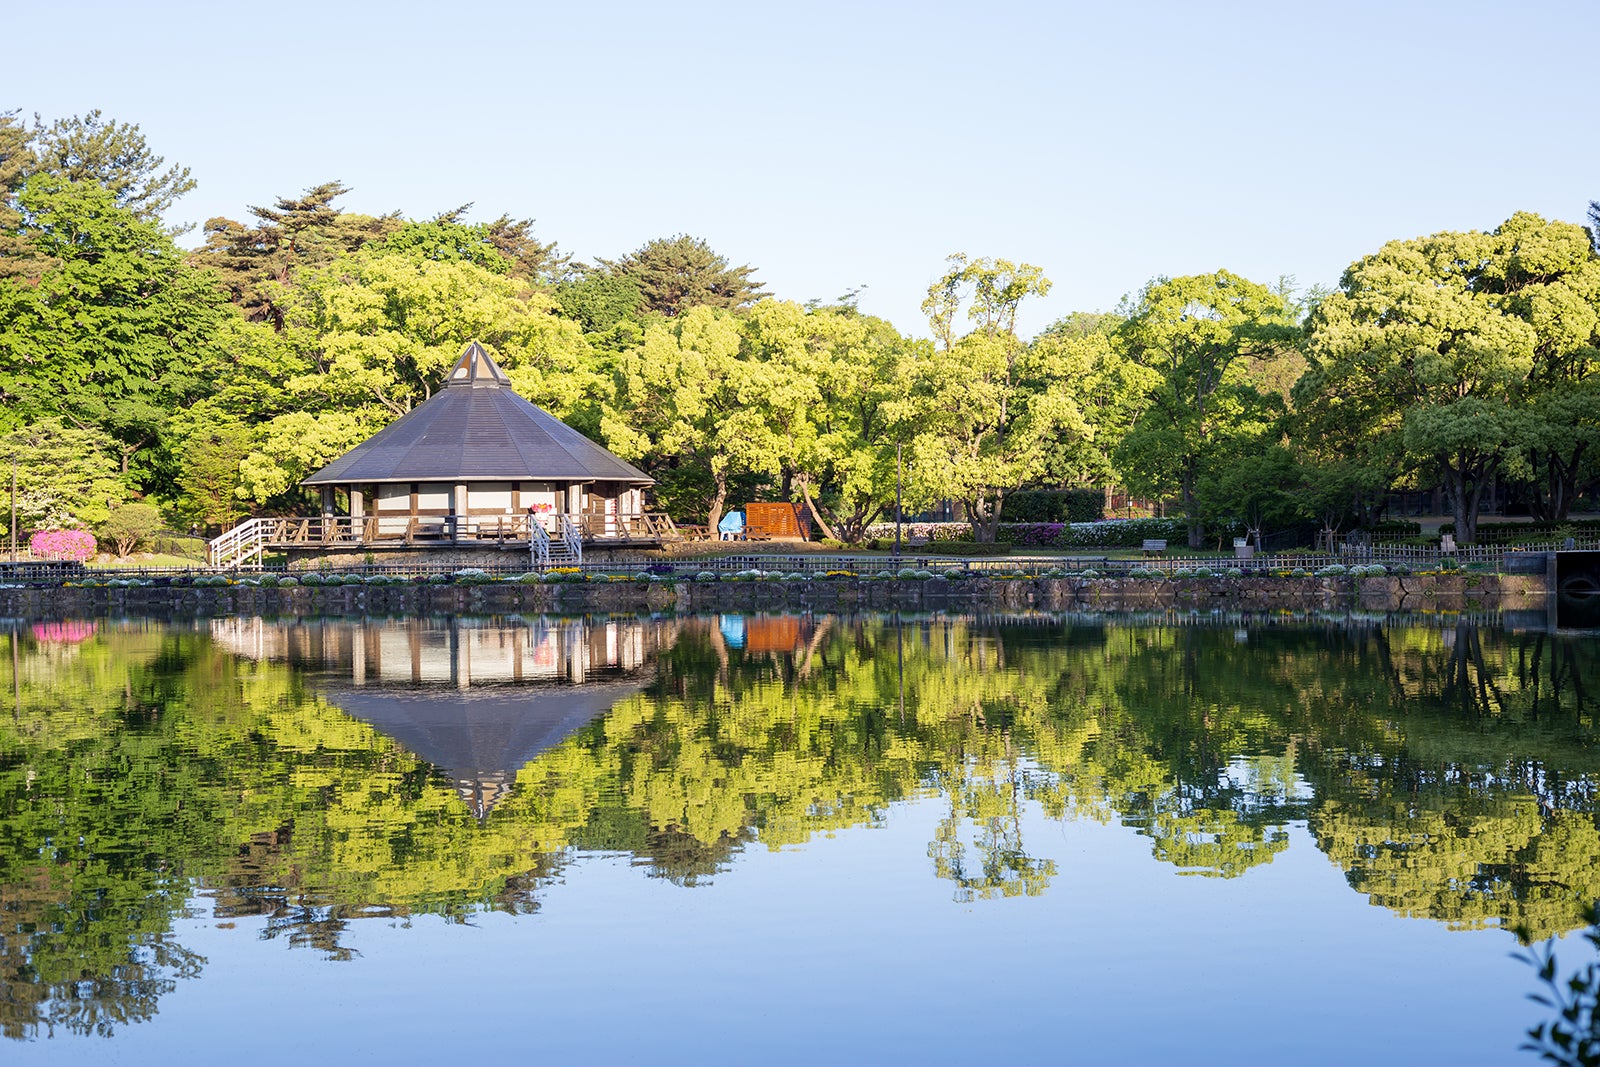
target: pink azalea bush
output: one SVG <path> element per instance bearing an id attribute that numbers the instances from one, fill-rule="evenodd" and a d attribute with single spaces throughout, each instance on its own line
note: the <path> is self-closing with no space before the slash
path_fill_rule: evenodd
<path id="1" fill-rule="evenodd" d="M 96 540 L 89 531 L 75 529 L 38 530 L 29 540 L 30 551 L 36 558 L 85 562 L 94 556 L 97 547 Z"/>

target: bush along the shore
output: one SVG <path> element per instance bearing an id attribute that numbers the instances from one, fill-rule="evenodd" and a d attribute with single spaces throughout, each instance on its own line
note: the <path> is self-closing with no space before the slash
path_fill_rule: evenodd
<path id="1" fill-rule="evenodd" d="M 1138 548 L 1147 540 L 1163 540 L 1175 544 L 1186 543 L 1189 525 L 1183 520 L 1168 518 L 1139 518 L 1079 522 L 999 523 L 996 536 L 997 543 L 1017 547 L 1079 549 L 1102 548 Z M 901 526 L 902 537 L 927 542 L 935 546 L 950 542 L 970 542 L 973 527 L 964 522 L 943 523 L 908 523 Z M 891 542 L 895 534 L 894 523 L 878 523 L 867 528 L 866 537 L 881 542 Z M 1245 535 L 1244 527 L 1224 525 L 1210 530 L 1210 537 L 1231 538 Z"/>

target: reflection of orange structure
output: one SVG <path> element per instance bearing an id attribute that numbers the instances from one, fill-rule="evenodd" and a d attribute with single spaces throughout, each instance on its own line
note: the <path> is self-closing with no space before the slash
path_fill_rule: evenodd
<path id="1" fill-rule="evenodd" d="M 745 649 L 749 652 L 794 652 L 799 648 L 801 641 L 801 618 L 797 616 L 752 616 L 745 619 Z"/>

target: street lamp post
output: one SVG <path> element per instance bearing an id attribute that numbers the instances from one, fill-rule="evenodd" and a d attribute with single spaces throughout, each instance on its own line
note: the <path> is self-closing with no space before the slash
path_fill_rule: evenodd
<path id="1" fill-rule="evenodd" d="M 903 519 L 902 502 L 903 470 L 902 445 L 898 442 L 896 447 L 897 459 L 896 515 L 895 556 L 900 556 L 902 541 L 902 523 Z"/>

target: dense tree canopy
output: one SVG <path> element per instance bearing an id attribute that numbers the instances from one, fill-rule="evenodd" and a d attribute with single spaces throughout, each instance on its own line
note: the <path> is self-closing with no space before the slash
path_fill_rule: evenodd
<path id="1" fill-rule="evenodd" d="M 205 224 L 199 248 L 182 253 L 161 218 L 195 181 L 148 145 L 139 127 L 96 112 L 48 122 L 0 111 L 0 427 L 72 429 L 111 443 L 125 499 L 146 498 L 173 522 L 218 529 L 250 513 L 294 512 L 314 505 L 297 481 L 428 397 L 467 340 L 487 344 L 525 395 L 647 469 L 660 481 L 651 505 L 696 522 L 750 499 L 784 499 L 809 507 L 826 535 L 853 541 L 892 506 L 897 447 L 912 510 L 953 504 L 982 539 L 992 538 L 1005 497 L 1021 489 L 1120 488 L 1177 507 L 1189 521 L 1191 544 L 1207 544 L 1207 527 L 1243 525 L 1259 531 L 1316 518 L 1328 533 L 1377 522 L 1392 491 L 1442 487 L 1466 541 L 1488 487 L 1541 519 L 1562 520 L 1600 481 L 1600 261 L 1592 229 L 1518 213 L 1493 232 L 1462 231 L 1392 242 L 1350 267 L 1337 291 L 1295 294 L 1225 272 L 1153 281 L 1115 312 L 1070 314 L 1030 340 L 1017 333 L 1018 308 L 1050 291 L 1042 268 L 993 258 L 952 256 L 924 302 L 930 344 L 858 311 L 852 291 L 833 305 L 784 303 L 703 240 L 680 233 L 585 267 L 513 215 L 472 222 L 468 204 L 423 217 L 344 211 L 348 187 L 333 180 Z M 100 508 L 54 514 L 82 525 Z"/>

